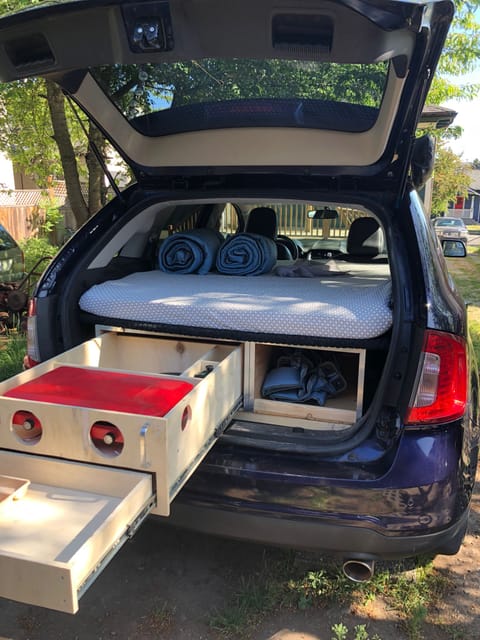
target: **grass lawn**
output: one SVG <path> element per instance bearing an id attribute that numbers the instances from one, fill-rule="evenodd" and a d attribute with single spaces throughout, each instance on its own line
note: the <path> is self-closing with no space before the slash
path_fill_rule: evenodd
<path id="1" fill-rule="evenodd" d="M 480 251 L 478 247 L 471 247 L 466 259 L 455 258 L 447 259 L 449 271 L 453 278 L 458 288 L 468 305 L 468 310 L 469 328 L 477 357 L 477 361 L 480 362 Z"/>
<path id="2" fill-rule="evenodd" d="M 0 337 L 0 380 L 4 380 L 21 372 L 23 365 L 23 359 L 26 353 L 26 336 L 13 332 L 11 333 Z"/>

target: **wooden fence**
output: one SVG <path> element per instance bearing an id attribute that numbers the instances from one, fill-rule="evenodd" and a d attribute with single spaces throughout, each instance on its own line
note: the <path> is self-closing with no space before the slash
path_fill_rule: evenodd
<path id="1" fill-rule="evenodd" d="M 31 221 L 39 215 L 39 209 L 37 205 L 25 206 L 12 206 L 4 205 L 0 207 L 0 222 L 14 238 L 15 240 L 20 241 L 29 238 L 36 233 Z"/>

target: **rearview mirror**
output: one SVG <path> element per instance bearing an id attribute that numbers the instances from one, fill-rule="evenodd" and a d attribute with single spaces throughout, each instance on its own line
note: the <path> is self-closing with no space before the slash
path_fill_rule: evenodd
<path id="1" fill-rule="evenodd" d="M 335 209 L 324 207 L 323 209 L 315 210 L 311 210 L 307 212 L 307 216 L 309 219 L 322 220 L 333 220 L 338 218 L 338 213 Z"/>
<path id="2" fill-rule="evenodd" d="M 443 240 L 442 243 L 443 255 L 446 257 L 466 257 L 467 253 L 465 244 L 461 241 L 457 240 Z"/>

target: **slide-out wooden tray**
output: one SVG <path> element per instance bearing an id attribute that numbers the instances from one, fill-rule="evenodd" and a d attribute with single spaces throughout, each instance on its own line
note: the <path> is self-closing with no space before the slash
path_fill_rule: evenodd
<path id="1" fill-rule="evenodd" d="M 152 508 L 154 500 L 151 474 L 121 470 L 4 451 L 0 451 L 0 468 L 8 477 L 18 473 L 31 482 L 24 483 L 15 500 L 5 500 L 0 511 L 0 596 L 27 603 L 75 614 L 78 608 L 78 599 Z M 0 477 L 0 486 L 4 484 L 4 477 Z"/>

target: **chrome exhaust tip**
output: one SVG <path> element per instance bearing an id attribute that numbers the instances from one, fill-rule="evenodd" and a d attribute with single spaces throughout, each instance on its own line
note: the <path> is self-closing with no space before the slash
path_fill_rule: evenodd
<path id="1" fill-rule="evenodd" d="M 354 559 L 349 559 L 344 562 L 342 568 L 346 577 L 355 582 L 359 583 L 368 581 L 373 577 L 375 564 L 374 561 Z"/>

